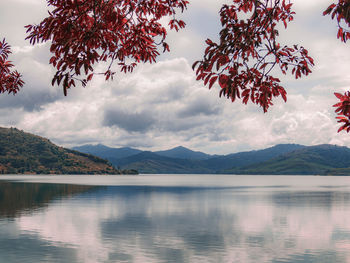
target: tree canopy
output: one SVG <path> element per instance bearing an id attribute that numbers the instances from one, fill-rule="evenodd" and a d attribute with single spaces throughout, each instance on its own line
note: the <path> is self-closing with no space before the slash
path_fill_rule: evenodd
<path id="1" fill-rule="evenodd" d="M 169 18 L 169 28 L 177 31 L 185 26 L 185 22 L 177 18 L 177 13 L 184 12 L 190 3 L 186 0 L 59 0 L 46 0 L 50 10 L 47 17 L 38 24 L 26 26 L 30 43 L 34 45 L 43 42 L 50 42 L 50 50 L 52 56 L 49 62 L 57 70 L 52 79 L 52 85 L 62 85 L 64 94 L 79 82 L 84 86 L 96 75 L 103 74 L 106 80 L 113 78 L 116 72 L 112 70 L 112 65 L 117 64 L 122 72 L 131 72 L 140 63 L 154 63 L 160 53 L 171 51 L 166 41 L 167 27 L 164 23 L 164 18 Z M 220 96 L 224 96 L 234 101 L 240 98 L 245 105 L 250 101 L 262 107 L 265 113 L 272 104 L 273 98 L 280 96 L 286 102 L 287 93 L 276 74 L 275 68 L 284 74 L 290 72 L 297 79 L 310 73 L 314 62 L 307 49 L 298 45 L 287 46 L 280 43 L 278 38 L 280 27 L 286 28 L 295 14 L 292 3 L 287 0 L 232 0 L 230 4 L 223 5 L 219 12 L 222 27 L 218 43 L 210 39 L 205 40 L 207 46 L 202 60 L 194 62 L 193 67 L 198 81 L 202 81 L 210 88 L 217 82 L 220 87 Z M 0 44 L 0 92 L 16 93 L 24 84 L 21 74 L 11 69 L 14 67 L 8 59 L 10 48 L 4 39 Z M 337 39 L 345 43 L 350 39 L 350 0 L 339 0 L 324 9 L 323 15 L 329 15 L 338 25 Z M 350 132 L 350 91 L 343 94 L 335 93 L 339 101 L 335 105 L 338 122 L 342 123 L 338 131 L 345 130 Z M 100 62 L 107 64 L 104 72 L 96 72 L 96 66 Z"/>

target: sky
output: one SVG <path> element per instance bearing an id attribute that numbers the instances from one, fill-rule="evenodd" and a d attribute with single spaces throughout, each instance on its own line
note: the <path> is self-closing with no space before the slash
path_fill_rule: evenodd
<path id="1" fill-rule="evenodd" d="M 160 56 L 157 63 L 139 65 L 132 74 L 117 73 L 113 81 L 107 81 L 96 76 L 86 88 L 78 87 L 70 89 L 66 98 L 63 94 L 62 87 L 51 87 L 51 80 L 55 72 L 48 62 L 50 57 L 49 43 L 31 46 L 27 40 L 24 25 L 38 23 L 47 15 L 46 0 L 0 0 L 0 39 L 5 38 L 12 48 L 13 53 L 9 58 L 16 64 L 16 69 L 22 73 L 26 85 L 16 96 L 4 94 L 0 94 L 0 127 L 13 127 L 42 136 L 61 146 L 70 147 L 86 144 L 102 144 L 112 147 L 130 147 L 146 150 L 163 150 L 181 145 L 191 149 L 212 154 L 224 154 L 265 148 L 282 143 L 296 143 L 305 145 L 334 144 L 350 147 L 350 134 L 337 132 L 339 127 L 332 105 L 338 102 L 332 93 L 350 90 L 350 47 L 336 38 L 337 24 L 328 17 L 323 17 L 322 13 L 332 1 L 328 0 L 298 0 L 292 1 L 296 13 L 294 21 L 289 24 L 288 29 L 280 31 L 280 44 L 299 44 L 308 49 L 316 64 L 311 75 L 296 80 L 290 75 L 281 77 L 282 85 L 286 88 L 288 95 L 287 104 L 280 98 L 274 99 L 274 104 L 265 115 L 261 108 L 253 104 L 243 105 L 240 100 L 233 103 L 225 98 L 219 98 L 219 89 L 216 85 L 210 90 L 195 79 L 195 74 L 191 68 L 193 62 L 202 58 L 205 46 L 204 42 L 207 38 L 216 39 L 220 30 L 220 25 L 218 12 L 222 4 L 232 2 L 228 0 L 191 0 L 187 11 L 181 16 L 188 26 L 179 32 L 170 32 L 167 41 L 172 52 Z"/>

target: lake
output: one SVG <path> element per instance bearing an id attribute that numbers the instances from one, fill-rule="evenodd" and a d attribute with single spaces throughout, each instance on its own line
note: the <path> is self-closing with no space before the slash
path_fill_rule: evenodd
<path id="1" fill-rule="evenodd" d="M 127 176 L 87 176 L 0 176 L 0 262 L 141 262 L 244 262 L 294 262 L 350 262 L 350 177 L 290 176 L 245 176 L 223 175 L 149 175 Z"/>

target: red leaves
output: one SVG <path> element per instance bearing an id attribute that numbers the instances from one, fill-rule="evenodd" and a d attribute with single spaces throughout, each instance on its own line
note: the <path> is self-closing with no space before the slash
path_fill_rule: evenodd
<path id="1" fill-rule="evenodd" d="M 207 45 L 203 60 L 194 63 L 193 68 L 196 72 L 197 80 L 203 80 L 205 85 L 209 84 L 210 89 L 217 80 L 221 89 L 219 93 L 234 101 L 239 97 L 245 105 L 249 100 L 262 107 L 265 113 L 272 104 L 272 98 L 280 96 L 286 102 L 286 90 L 279 84 L 280 80 L 269 74 L 277 65 L 284 75 L 290 67 L 296 78 L 311 73 L 310 67 L 314 64 L 306 49 L 297 46 L 291 47 L 286 46 L 282 47 L 277 41 L 278 34 L 277 26 L 280 21 L 287 27 L 287 23 L 293 20 L 294 13 L 291 9 L 292 4 L 284 0 L 266 0 L 262 1 L 248 0 L 234 0 L 232 5 L 224 5 L 220 11 L 222 27 L 219 44 L 209 39 L 205 41 Z M 250 14 L 246 20 L 238 20 L 241 12 Z"/>
<path id="2" fill-rule="evenodd" d="M 338 130 L 338 132 L 344 130 L 348 132 L 350 131 L 350 93 L 349 91 L 342 94 L 338 93 L 334 93 L 334 95 L 341 101 L 332 106 L 336 108 L 335 111 L 337 114 L 338 123 L 342 123 L 342 125 Z"/>
<path id="3" fill-rule="evenodd" d="M 336 6 L 337 5 L 333 3 L 333 4 L 330 5 L 323 13 L 323 15 L 327 15 L 331 13 L 332 11 Z"/>
<path id="4" fill-rule="evenodd" d="M 92 73 L 93 74 L 89 74 L 87 78 L 87 81 L 91 81 L 91 79 L 92 79 L 94 74 Z"/>
<path id="5" fill-rule="evenodd" d="M 49 61 L 57 71 L 52 81 L 53 85 L 63 83 L 65 95 L 70 87 L 75 85 L 75 81 L 80 81 L 84 87 L 92 78 L 93 74 L 104 74 L 107 81 L 116 73 L 111 69 L 116 60 L 122 72 L 132 72 L 138 63 L 145 62 L 154 63 L 159 54 L 158 46 L 163 47 L 163 52 L 170 51 L 169 46 L 165 41 L 167 33 L 165 27 L 159 22 L 162 18 L 171 16 L 170 27 L 176 30 L 185 27 L 185 23 L 175 18 L 175 12 L 178 8 L 183 12 L 188 4 L 188 0 L 175 0 L 171 1 L 155 0 L 144 1 L 132 0 L 115 1 L 95 0 L 76 1 L 48 0 L 48 4 L 53 9 L 49 14 L 40 24 L 26 26 L 28 35 L 27 37 L 33 45 L 40 42 L 51 41 L 50 51 L 53 55 Z M 108 63 L 106 72 L 94 73 L 94 65 L 102 61 Z"/>
<path id="6" fill-rule="evenodd" d="M 209 89 L 211 89 L 211 88 L 214 84 L 218 78 L 218 76 L 215 76 L 211 78 L 209 82 Z"/>
<path id="7" fill-rule="evenodd" d="M 21 87 L 23 87 L 24 83 L 21 78 L 21 74 L 16 71 L 12 71 L 11 69 L 13 65 L 10 61 L 6 60 L 8 59 L 8 55 L 11 54 L 10 46 L 6 43 L 5 39 L 3 39 L 0 43 L 0 93 L 4 93 L 6 92 L 16 94 Z"/>
<path id="8" fill-rule="evenodd" d="M 340 1 L 336 4 L 334 3 L 329 6 L 323 13 L 323 15 L 331 15 L 332 19 L 336 18 L 338 25 L 338 29 L 337 38 L 341 40 L 342 42 L 346 43 L 350 38 L 350 1 L 348 0 L 337 0 Z"/>
<path id="9" fill-rule="evenodd" d="M 169 22 L 170 29 L 175 29 L 177 31 L 182 28 L 184 28 L 186 24 L 183 22 L 185 21 L 173 19 Z"/>

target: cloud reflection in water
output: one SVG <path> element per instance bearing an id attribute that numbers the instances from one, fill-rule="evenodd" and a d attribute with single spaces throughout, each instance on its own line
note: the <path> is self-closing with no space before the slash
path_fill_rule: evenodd
<path id="1" fill-rule="evenodd" d="M 56 198 L 49 201 L 44 209 L 39 209 L 32 213 L 24 213 L 11 219 L 7 218 L 0 220 L 0 259 L 14 262 L 18 260 L 19 255 L 24 255 L 34 263 L 44 259 L 55 262 L 59 259 L 68 262 L 349 262 L 350 255 L 350 193 L 339 189 L 327 188 L 309 191 L 301 191 L 286 187 L 267 188 L 252 187 L 213 188 L 207 187 L 107 186 L 77 193 L 67 197 Z"/>

